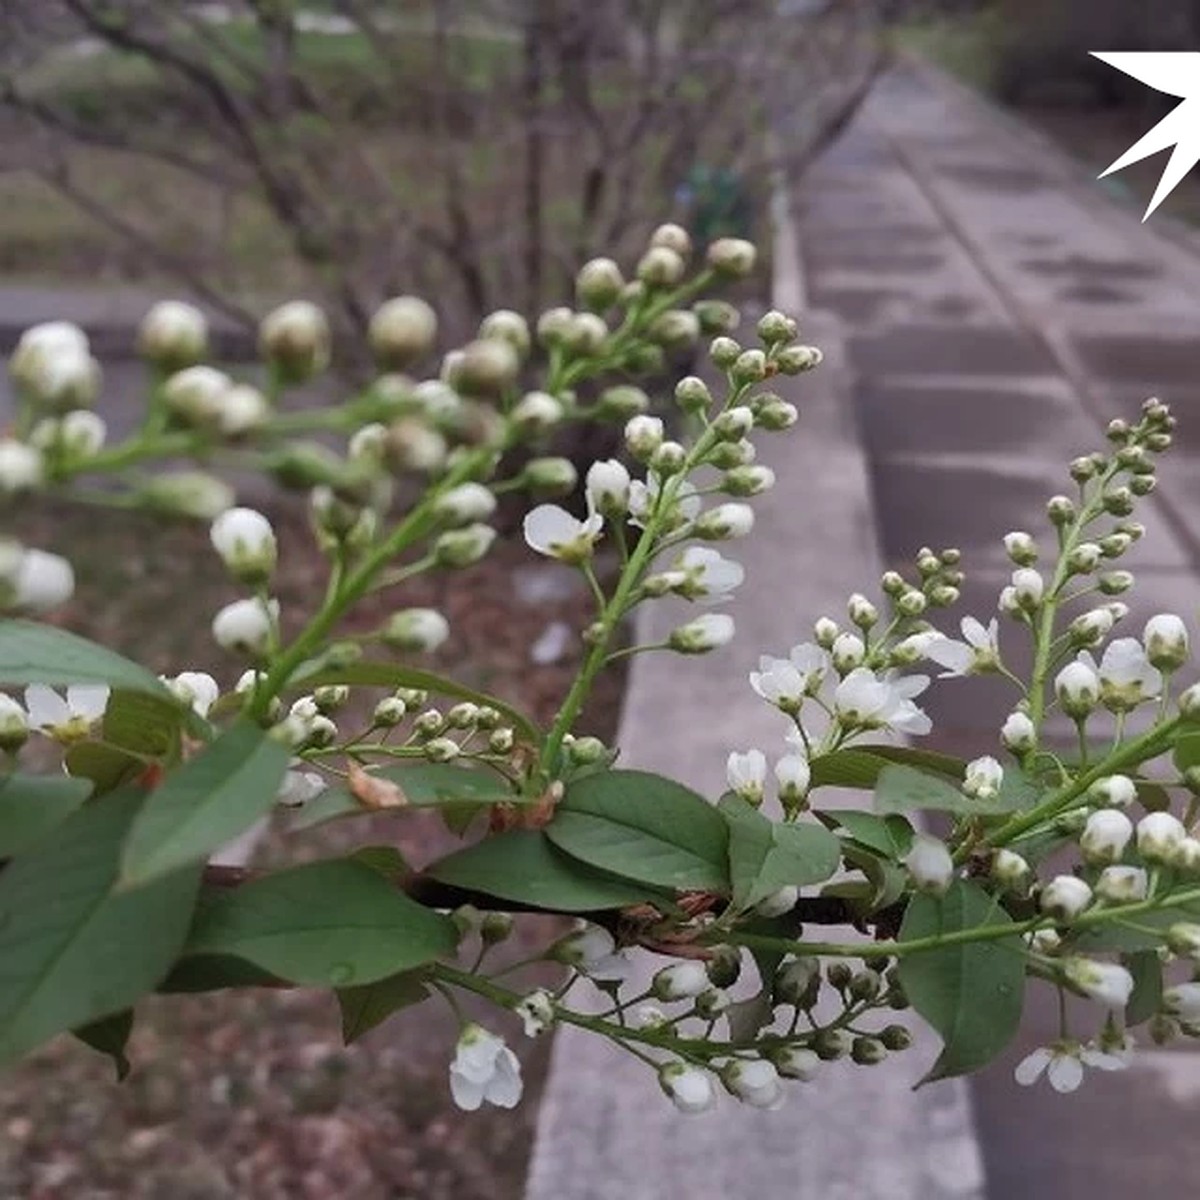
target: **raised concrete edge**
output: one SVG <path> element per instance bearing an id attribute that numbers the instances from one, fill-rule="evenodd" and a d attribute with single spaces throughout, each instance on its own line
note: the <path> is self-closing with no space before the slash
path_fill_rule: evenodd
<path id="1" fill-rule="evenodd" d="M 682 1194 L 693 1200 L 726 1200 L 731 1195 L 752 1195 L 761 1200 L 973 1200 L 983 1195 L 983 1170 L 968 1088 L 959 1080 L 913 1094 L 910 1089 L 934 1053 L 930 1038 L 867 1078 L 838 1063 L 810 1090 L 797 1090 L 780 1113 L 764 1113 L 728 1103 L 709 1119 L 682 1117 L 660 1096 L 650 1070 L 595 1036 L 568 1027 L 557 1034 L 536 1130 L 525 1200 L 656 1200 Z M 870 474 L 853 407 L 853 378 L 840 324 L 831 313 L 815 312 L 804 315 L 804 337 L 823 347 L 826 362 L 818 373 L 780 386 L 801 407 L 801 424 L 788 435 L 760 439 L 761 460 L 776 468 L 778 485 L 758 503 L 753 537 L 730 550 L 747 567 L 747 583 L 733 608 L 739 632 L 734 644 L 698 663 L 660 654 L 633 659 L 618 737 L 623 764 L 668 773 L 708 795 L 722 784 L 725 756 L 730 749 L 778 746 L 783 727 L 748 687 L 747 675 L 762 651 L 782 652 L 806 636 L 816 615 L 840 613 L 848 593 L 868 585 L 880 571 Z M 775 304 L 792 312 L 803 295 L 802 265 L 788 196 L 775 196 L 773 214 L 791 228 L 776 232 Z M 687 612 L 663 603 L 642 607 L 637 620 L 637 640 L 654 642 Z M 646 978 L 659 962 L 645 954 L 642 970 Z"/>

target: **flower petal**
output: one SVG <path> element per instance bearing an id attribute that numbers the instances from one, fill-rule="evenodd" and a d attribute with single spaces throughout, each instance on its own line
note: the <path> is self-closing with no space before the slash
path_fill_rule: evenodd
<path id="1" fill-rule="evenodd" d="M 111 694 L 110 688 L 103 684 L 78 684 L 69 686 L 66 691 L 66 703 L 72 714 L 93 721 L 99 720 L 104 714 Z"/>
<path id="2" fill-rule="evenodd" d="M 25 704 L 31 726 L 42 728 L 48 728 L 68 722 L 71 717 L 71 712 L 66 701 L 53 689 L 43 684 L 31 684 L 25 690 Z"/>
<path id="3" fill-rule="evenodd" d="M 1062 1094 L 1070 1093 L 1078 1089 L 1083 1080 L 1084 1068 L 1079 1059 L 1074 1054 L 1055 1054 L 1046 1070 L 1048 1081 L 1053 1089 Z"/>
<path id="4" fill-rule="evenodd" d="M 1032 1052 L 1018 1064 L 1014 1072 L 1015 1081 L 1022 1086 L 1029 1086 L 1035 1083 L 1049 1065 L 1053 1056 L 1051 1051 L 1044 1047 L 1039 1047 Z"/>

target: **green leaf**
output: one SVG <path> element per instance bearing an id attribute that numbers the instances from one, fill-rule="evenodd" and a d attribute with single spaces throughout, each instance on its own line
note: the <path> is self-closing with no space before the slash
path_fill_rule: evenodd
<path id="1" fill-rule="evenodd" d="M 401 788 L 410 807 L 443 807 L 466 806 L 474 813 L 501 801 L 513 801 L 515 797 L 504 792 L 502 781 L 492 772 L 479 768 L 445 764 L 415 763 L 411 765 L 383 769 L 372 774 L 395 783 Z M 339 787 L 330 789 L 299 810 L 289 825 L 294 830 L 306 829 L 342 817 L 377 815 L 386 810 L 374 810 L 365 806 L 347 790 Z"/>
<path id="2" fill-rule="evenodd" d="M 403 687 L 421 689 L 436 694 L 491 707 L 501 713 L 505 721 L 521 732 L 527 740 L 537 741 L 541 738 L 537 726 L 525 715 L 507 703 L 431 672 L 381 662 L 357 662 L 344 666 L 327 668 L 321 667 L 313 674 L 298 673 L 291 681 L 294 685 L 302 685 L 310 691 L 325 685 L 377 686 L 392 689 Z"/>
<path id="3" fill-rule="evenodd" d="M 842 859 L 839 840 L 821 825 L 814 822 L 781 824 L 769 820 L 739 797 L 723 799 L 719 807 L 729 824 L 728 858 L 734 906 L 742 909 L 751 908 L 786 885 L 802 886 L 823 882 L 835 873 Z"/>
<path id="4" fill-rule="evenodd" d="M 32 847 L 48 833 L 62 824 L 83 802 L 92 791 L 90 781 L 60 776 L 55 777 L 15 774 L 0 778 L 0 859 L 12 858 Z"/>
<path id="5" fill-rule="evenodd" d="M 610 771 L 572 783 L 545 832 L 557 848 L 598 869 L 662 888 L 728 891 L 728 825 L 717 810 L 702 797 L 670 779 L 641 771 Z"/>
<path id="6" fill-rule="evenodd" d="M 179 745 L 180 733 L 186 721 L 186 714 L 173 696 L 135 692 L 122 689 L 112 692 L 103 719 L 103 736 L 106 743 L 152 758 L 164 758 L 173 754 Z"/>
<path id="7" fill-rule="evenodd" d="M 833 820 L 856 842 L 877 852 L 886 858 L 897 861 L 906 855 L 911 847 L 914 831 L 907 819 L 898 814 L 879 815 L 864 811 L 839 809 L 826 814 Z"/>
<path id="8" fill-rule="evenodd" d="M 1163 965 L 1156 950 L 1145 950 L 1124 956 L 1124 963 L 1134 979 L 1134 987 L 1126 1008 L 1126 1024 L 1131 1027 L 1140 1024 L 1156 1015 L 1162 1007 L 1163 983 Z"/>
<path id="9" fill-rule="evenodd" d="M 651 900 L 662 894 L 652 887 L 592 870 L 556 849 L 541 831 L 513 830 L 483 840 L 431 865 L 425 874 L 440 882 L 501 900 L 553 911 L 584 912 L 618 908 Z"/>
<path id="10" fill-rule="evenodd" d="M 65 764 L 70 775 L 79 779 L 91 781 L 97 795 L 104 795 L 135 781 L 147 767 L 145 761 L 125 751 L 97 742 L 82 742 L 68 748 L 65 755 Z"/>
<path id="11" fill-rule="evenodd" d="M 197 956 L 178 961 L 156 991 L 163 993 L 201 993 L 231 988 L 272 987 L 287 983 L 277 976 L 239 958 L 219 955 Z"/>
<path id="12" fill-rule="evenodd" d="M 347 1046 L 379 1025 L 399 1010 L 419 1003 L 428 997 L 429 993 L 418 970 L 398 973 L 373 983 L 357 987 L 338 989 L 336 993 L 341 1012 L 343 1041 Z"/>
<path id="13" fill-rule="evenodd" d="M 1189 732 L 1182 733 L 1176 740 L 1173 751 L 1173 762 L 1181 774 L 1192 767 L 1200 765 L 1200 732 Z"/>
<path id="14" fill-rule="evenodd" d="M 124 1081 L 131 1069 L 131 1064 L 125 1050 L 133 1027 L 134 1014 L 132 1009 L 127 1009 L 78 1028 L 73 1031 L 76 1037 L 90 1047 L 112 1059 L 116 1072 L 118 1081 Z"/>
<path id="15" fill-rule="evenodd" d="M 901 955 L 899 963 L 900 980 L 915 1010 L 941 1035 L 945 1047 L 924 1082 L 960 1075 L 982 1067 L 1000 1053 L 1017 1031 L 1023 1007 L 1025 952 L 1019 935 L 992 940 L 948 945 Z M 918 894 L 910 900 L 899 935 L 900 943 L 979 927 L 1011 923 L 1011 919 L 995 900 L 975 884 L 958 880 L 942 898 Z"/>
<path id="16" fill-rule="evenodd" d="M 117 891 L 115 886 L 121 844 L 143 798 L 132 791 L 112 794 L 79 809 L 61 825 L 56 835 L 12 862 L 0 874 L 0 1063 L 10 1062 L 49 1037 L 127 1008 L 141 995 L 153 989 L 167 973 L 185 937 L 193 909 L 200 872 L 199 866 L 177 872 L 141 889 Z"/>
<path id="17" fill-rule="evenodd" d="M 903 764 L 958 780 L 962 779 L 965 765 L 960 759 L 930 751 L 908 747 L 879 744 L 865 744 L 816 757 L 811 762 L 812 786 L 837 786 L 871 791 L 875 787 L 882 770 L 891 763 Z"/>
<path id="18" fill-rule="evenodd" d="M 130 831 L 122 861 L 123 882 L 130 886 L 161 876 L 189 862 L 202 861 L 272 808 L 290 757 L 286 748 L 251 724 L 236 724 L 197 756 L 172 773 L 152 793 Z"/>
<path id="19" fill-rule="evenodd" d="M 377 872 L 394 884 L 400 882 L 409 872 L 408 864 L 399 849 L 390 845 L 369 845 L 360 847 L 349 856 L 352 861 L 359 862 Z"/>
<path id="20" fill-rule="evenodd" d="M 308 864 L 269 875 L 224 893 L 198 913 L 185 954 L 233 955 L 296 984 L 339 987 L 369 983 L 425 963 L 454 950 L 458 936 L 453 922 L 401 894 L 378 872 L 360 863 L 334 860 Z"/>
<path id="21" fill-rule="evenodd" d="M 907 871 L 886 858 L 880 857 L 877 853 L 851 842 L 843 844 L 842 851 L 846 863 L 862 872 L 868 884 L 867 897 L 861 910 L 865 913 L 887 907 L 901 898 L 907 889 L 909 878 Z M 863 893 L 858 881 L 851 879 L 822 889 L 822 895 L 838 895 L 857 903 Z"/>
<path id="22" fill-rule="evenodd" d="M 904 765 L 889 765 L 880 772 L 874 794 L 874 806 L 877 813 L 903 813 L 919 810 L 944 811 L 969 815 L 991 814 L 1004 811 L 1008 800 L 1001 795 L 987 801 L 967 797 L 956 784 L 937 776 L 927 774 Z"/>
<path id="23" fill-rule="evenodd" d="M 81 683 L 102 683 L 114 688 L 170 696 L 165 687 L 156 676 L 137 664 L 100 645 L 58 628 L 29 621 L 0 619 L 0 683 L 13 685 L 43 683 L 53 687 Z"/>

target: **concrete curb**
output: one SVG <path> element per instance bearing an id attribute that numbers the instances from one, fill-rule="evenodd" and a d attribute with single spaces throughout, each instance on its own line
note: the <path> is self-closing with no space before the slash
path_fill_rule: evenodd
<path id="1" fill-rule="evenodd" d="M 597 1037 L 568 1028 L 557 1034 L 531 1162 L 526 1200 L 657 1200 L 677 1196 L 708 1200 L 750 1195 L 759 1200 L 962 1200 L 982 1196 L 983 1174 L 967 1089 L 961 1081 L 940 1084 L 914 1095 L 910 1089 L 934 1055 L 933 1039 L 918 1032 L 918 1047 L 865 1075 L 842 1063 L 831 1067 L 816 1086 L 794 1089 L 784 1110 L 771 1114 L 727 1103 L 705 1125 L 677 1113 L 659 1094 L 649 1068 Z M 814 376 L 783 382 L 782 388 L 803 410 L 796 434 L 762 440 L 762 460 L 777 469 L 778 485 L 758 503 L 755 535 L 736 549 L 749 577 L 736 606 L 738 637 L 733 645 L 699 663 L 661 655 L 634 659 L 618 738 L 624 764 L 670 774 L 709 796 L 724 778 L 724 757 L 733 748 L 780 746 L 782 723 L 748 688 L 747 675 L 762 651 L 780 652 L 805 637 L 816 615 L 841 613 L 847 594 L 868 584 L 880 571 L 869 476 L 853 410 L 850 373 L 837 320 L 823 312 L 805 318 L 805 337 L 823 347 L 827 364 Z M 800 280 L 793 233 L 783 256 L 777 233 L 777 303 L 793 303 Z M 666 602 L 641 609 L 637 640 L 658 641 L 682 616 Z M 660 963 L 645 954 L 640 969 L 646 979 Z M 789 224 L 786 195 L 775 209 Z"/>

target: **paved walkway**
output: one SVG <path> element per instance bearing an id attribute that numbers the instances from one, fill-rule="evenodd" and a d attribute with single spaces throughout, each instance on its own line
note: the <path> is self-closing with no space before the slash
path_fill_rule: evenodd
<path id="1" fill-rule="evenodd" d="M 858 418 L 869 458 L 883 555 L 901 564 L 923 543 L 961 546 L 969 575 L 962 611 L 987 616 L 1008 570 L 998 537 L 1011 528 L 1046 529 L 1042 506 L 1050 493 L 1065 489 L 1065 463 L 1076 454 L 1103 447 L 1102 425 L 1155 393 L 1170 401 L 1181 419 L 1177 447 L 1163 463 L 1159 490 L 1142 516 L 1151 531 L 1129 559 L 1138 576 L 1130 628 L 1155 611 L 1172 610 L 1195 619 L 1200 582 L 1200 255 L 1113 202 L 1065 156 L 941 75 L 907 64 L 884 78 L 854 124 L 804 180 L 796 202 L 811 303 L 838 312 L 846 323 Z M 1012 1066 L 1029 1045 L 1054 1037 L 1054 1015 L 1035 1001 L 1020 1046 L 974 1083 L 990 1196 L 1106 1200 L 1131 1194 L 1184 1195 L 1200 1175 L 1200 1144 L 1191 1132 L 1200 1085 L 1200 1057 L 1186 1048 L 1143 1055 L 1128 1075 L 1094 1077 L 1070 1100 L 1011 1083 Z M 994 683 L 965 681 L 940 691 L 932 708 L 941 738 L 959 750 L 990 748 L 1007 705 Z"/>

